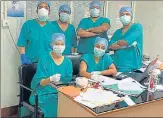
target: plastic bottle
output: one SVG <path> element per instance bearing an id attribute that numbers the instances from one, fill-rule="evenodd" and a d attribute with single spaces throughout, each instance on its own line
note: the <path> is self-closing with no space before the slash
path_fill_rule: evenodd
<path id="1" fill-rule="evenodd" d="M 148 91 L 151 92 L 155 92 L 156 91 L 156 87 L 158 84 L 158 73 L 154 71 L 153 70 L 151 74 L 150 72 L 149 80 Z"/>

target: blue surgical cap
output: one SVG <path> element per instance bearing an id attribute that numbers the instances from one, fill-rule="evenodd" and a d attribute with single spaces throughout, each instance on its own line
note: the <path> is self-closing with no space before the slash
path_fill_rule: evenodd
<path id="1" fill-rule="evenodd" d="M 65 11 L 69 13 L 70 15 L 71 13 L 71 7 L 70 9 L 69 5 L 65 4 L 63 5 L 61 5 L 59 9 L 59 14 L 61 11 Z"/>
<path id="2" fill-rule="evenodd" d="M 90 4 L 89 8 L 91 8 L 95 6 L 99 7 L 100 9 L 101 7 L 101 3 L 99 1 L 95 0 L 93 0 Z"/>
<path id="3" fill-rule="evenodd" d="M 119 12 L 120 14 L 124 12 L 129 12 L 131 16 L 133 15 L 132 12 L 132 8 L 129 6 L 125 6 L 121 8 Z"/>
<path id="4" fill-rule="evenodd" d="M 52 45 L 58 41 L 63 41 L 65 44 L 65 35 L 62 33 L 55 33 L 52 35 L 51 46 L 54 46 Z"/>
<path id="5" fill-rule="evenodd" d="M 98 37 L 97 37 L 95 41 L 94 45 L 101 44 L 105 46 L 105 49 L 107 49 L 108 45 L 108 40 L 104 38 Z"/>
<path id="6" fill-rule="evenodd" d="M 41 3 L 45 3 L 50 7 L 51 6 L 50 2 L 47 0 L 40 0 L 37 5 L 37 8 Z"/>

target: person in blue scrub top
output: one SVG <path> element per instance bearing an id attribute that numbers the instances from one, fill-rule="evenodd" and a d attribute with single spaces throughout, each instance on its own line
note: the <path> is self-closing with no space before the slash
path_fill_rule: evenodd
<path id="1" fill-rule="evenodd" d="M 132 8 L 128 6 L 126 6 L 121 8 L 119 13 L 120 15 L 120 20 L 123 25 L 123 27 L 117 30 L 113 35 L 110 42 L 109 43 L 109 50 L 113 50 L 114 52 L 115 53 L 111 56 L 114 61 L 115 64 L 118 71 L 121 72 L 126 72 L 133 71 L 137 69 L 141 68 L 142 64 L 143 46 L 143 28 L 141 24 L 137 23 L 133 23 L 132 20 L 133 16 L 132 12 Z"/>
<path id="2" fill-rule="evenodd" d="M 66 37 L 65 44 L 66 47 L 64 52 L 62 53 L 66 55 L 73 53 L 77 52 L 76 51 L 77 45 L 77 38 L 75 28 L 72 24 L 68 23 L 69 22 L 69 18 L 71 13 L 71 10 L 69 6 L 65 4 L 63 5 L 61 5 L 59 9 L 59 19 L 57 21 L 53 21 L 54 26 L 55 24 L 56 30 L 59 33 L 63 33 L 65 36 Z"/>
<path id="3" fill-rule="evenodd" d="M 65 38 L 64 34 L 60 33 L 54 33 L 52 37 L 51 46 L 53 50 L 52 52 L 42 55 L 39 60 L 36 73 L 33 78 L 31 84 L 31 89 L 36 90 L 36 92 L 38 95 L 38 104 L 41 109 L 42 109 L 45 118 L 50 117 L 57 117 L 57 110 L 58 98 L 58 94 L 57 89 L 56 89 L 50 85 L 48 85 L 52 82 L 54 82 L 54 83 L 59 81 L 66 82 L 70 82 L 72 79 L 72 71 L 73 71 L 72 67 L 72 63 L 70 59 L 61 55 L 64 51 L 65 47 Z M 33 106 L 35 104 L 34 101 L 34 94 L 32 93 L 30 97 L 30 102 Z"/>
<path id="4" fill-rule="evenodd" d="M 42 0 L 38 2 L 37 8 L 36 13 L 37 11 L 37 18 L 35 19 L 29 20 L 24 23 L 21 30 L 20 35 L 18 39 L 17 44 L 18 47 L 20 52 L 21 60 L 22 64 L 29 64 L 33 62 L 38 62 L 39 56 L 41 54 L 44 52 L 46 52 L 50 51 L 50 46 L 49 46 L 52 34 L 53 32 L 54 34 L 54 27 L 52 23 L 48 22 L 50 11 L 50 4 L 48 1 Z"/>
<path id="5" fill-rule="evenodd" d="M 107 39 L 103 38 L 97 37 L 94 44 L 94 48 L 93 52 L 95 53 L 91 54 L 85 54 L 81 57 L 80 70 L 80 76 L 87 77 L 85 78 L 93 79 L 95 80 L 97 76 L 95 75 L 105 75 L 103 76 L 114 75 L 112 76 L 116 75 L 117 71 L 116 72 L 116 67 L 114 66 L 113 61 L 109 55 L 110 54 L 105 53 L 106 50 L 108 46 L 108 42 Z"/>
<path id="6" fill-rule="evenodd" d="M 92 1 L 90 4 L 89 8 L 90 10 L 90 17 L 82 19 L 79 24 L 77 30 L 77 35 L 80 37 L 78 47 L 77 49 L 78 53 L 83 53 L 81 54 L 89 53 L 93 53 L 94 44 L 96 37 L 99 37 L 97 36 L 104 38 L 108 40 L 107 30 L 108 31 L 110 27 L 110 20 L 107 18 L 101 17 L 100 14 L 101 9 L 101 5 L 99 1 Z"/>

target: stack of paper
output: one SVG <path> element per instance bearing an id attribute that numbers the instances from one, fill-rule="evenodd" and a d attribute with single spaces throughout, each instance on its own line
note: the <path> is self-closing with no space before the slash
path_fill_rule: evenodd
<path id="1" fill-rule="evenodd" d="M 127 78 L 123 80 L 121 80 L 118 84 L 118 88 L 121 90 L 136 91 L 142 91 L 146 88 L 143 86 L 135 80 L 129 77 L 130 78 Z"/>
<path id="2" fill-rule="evenodd" d="M 88 89 L 85 93 L 81 93 L 79 97 L 78 95 L 75 99 L 74 97 L 74 100 L 79 102 L 80 103 L 85 105 L 91 108 L 94 108 L 98 106 L 108 105 L 111 104 L 117 100 L 121 99 L 117 96 L 117 95 L 110 91 L 101 90 L 101 89 L 88 88 Z"/>
<path id="3" fill-rule="evenodd" d="M 127 79 L 120 80 L 116 83 L 118 84 L 109 85 L 109 84 L 107 86 L 107 83 L 104 85 L 103 86 L 105 89 L 112 90 L 112 91 L 120 93 L 126 95 L 126 94 L 129 95 L 138 95 L 142 93 L 142 92 L 147 88 L 143 86 L 135 80 L 131 78 L 125 78 Z M 109 81 L 107 82 L 109 83 Z"/>
<path id="4" fill-rule="evenodd" d="M 116 80 L 116 79 L 104 76 L 100 76 L 99 79 L 101 85 L 111 85 L 116 84 L 120 81 L 118 80 Z"/>

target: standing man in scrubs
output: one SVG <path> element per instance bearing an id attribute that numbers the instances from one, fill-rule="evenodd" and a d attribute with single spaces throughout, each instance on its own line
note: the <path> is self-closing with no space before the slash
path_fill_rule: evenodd
<path id="1" fill-rule="evenodd" d="M 119 14 L 121 23 L 123 24 L 123 27 L 117 30 L 113 35 L 110 42 L 109 43 L 109 50 L 113 50 L 114 52 L 113 56 L 112 54 L 112 59 L 113 59 L 118 71 L 121 72 L 127 72 L 132 71 L 138 69 L 142 66 L 143 45 L 143 28 L 141 24 L 137 23 L 133 23 L 132 20 L 133 16 L 132 12 L 132 8 L 128 6 L 126 6 L 121 8 Z"/>
<path id="2" fill-rule="evenodd" d="M 77 38 L 75 28 L 72 24 L 68 23 L 69 22 L 69 18 L 71 13 L 71 10 L 69 6 L 65 4 L 66 5 L 61 5 L 59 9 L 59 19 L 57 21 L 53 21 L 54 26 L 56 27 L 56 31 L 59 33 L 63 33 L 65 36 L 66 37 L 65 44 L 66 47 L 64 52 L 62 53 L 67 55 L 69 54 L 77 52 L 75 51 L 77 47 Z"/>
<path id="3" fill-rule="evenodd" d="M 22 28 L 20 34 L 17 44 L 18 47 L 20 52 L 21 60 L 22 64 L 29 64 L 33 62 L 38 62 L 39 56 L 45 52 L 46 52 L 50 51 L 50 47 L 49 43 L 51 39 L 52 34 L 54 31 L 54 25 L 53 27 L 52 23 L 48 22 L 50 11 L 50 4 L 48 1 L 42 0 L 38 2 L 37 9 L 36 11 L 38 16 L 37 17 L 36 19 L 29 20 L 24 23 Z"/>
<path id="4" fill-rule="evenodd" d="M 90 4 L 89 9 L 90 7 L 90 17 L 82 19 L 79 24 L 77 30 L 77 34 L 80 38 L 77 50 L 79 54 L 80 53 L 83 53 L 81 54 L 88 53 L 93 53 L 94 45 L 95 40 L 97 36 L 104 38 L 108 40 L 108 37 L 107 32 L 110 28 L 110 20 L 108 18 L 100 17 L 101 5 L 99 1 L 92 1 Z"/>
<path id="5" fill-rule="evenodd" d="M 33 78 L 31 84 L 31 89 L 36 90 L 36 92 L 38 95 L 38 104 L 42 111 L 43 111 L 44 115 L 45 118 L 53 118 L 57 117 L 58 99 L 58 93 L 57 89 L 56 89 L 50 85 L 48 85 L 52 82 L 54 83 L 59 81 L 66 82 L 70 82 L 72 79 L 72 71 L 73 73 L 72 67 L 72 63 L 70 59 L 66 57 L 65 57 L 61 54 L 64 52 L 65 46 L 65 38 L 64 34 L 60 33 L 54 33 L 52 37 L 51 43 L 50 43 L 53 50 L 53 51 L 41 56 L 39 60 L 36 73 Z M 31 93 L 30 99 L 30 103 L 33 105 L 35 104 L 34 97 L 34 93 Z"/>
<path id="6" fill-rule="evenodd" d="M 100 75 L 108 76 L 109 75 L 116 75 L 117 71 L 115 65 L 114 66 L 113 61 L 109 55 L 110 54 L 106 54 L 105 52 L 108 46 L 108 42 L 107 39 L 103 38 L 97 37 L 95 41 L 94 46 L 93 54 L 84 54 L 81 59 L 80 68 L 80 75 L 84 77 L 92 79 L 96 81 L 98 81 Z"/>

